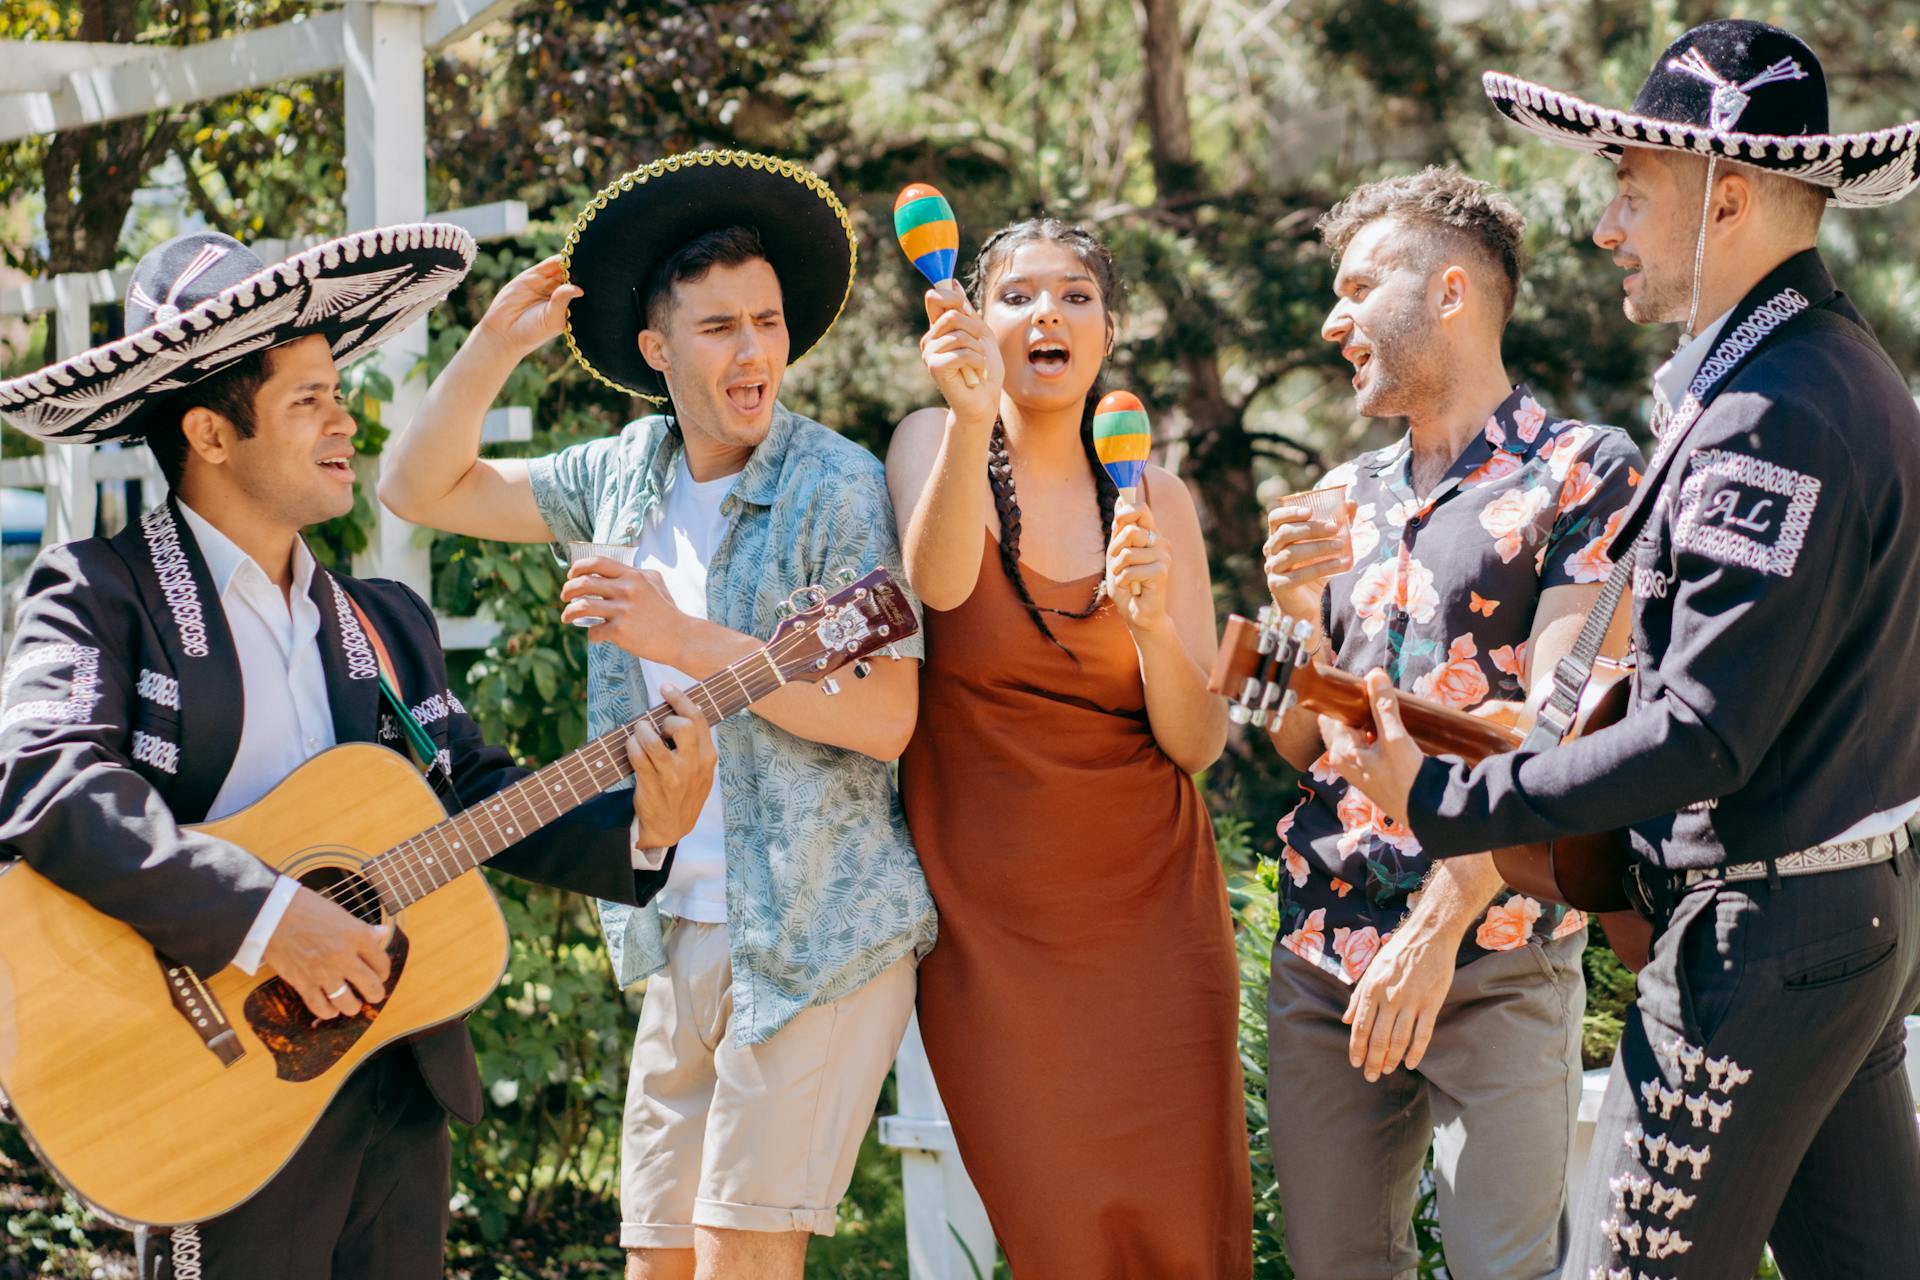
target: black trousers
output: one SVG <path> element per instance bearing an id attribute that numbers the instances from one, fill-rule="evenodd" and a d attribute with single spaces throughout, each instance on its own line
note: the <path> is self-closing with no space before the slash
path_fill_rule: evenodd
<path id="1" fill-rule="evenodd" d="M 440 1280 L 449 1215 L 450 1145 L 446 1114 L 423 1081 L 412 1052 L 400 1044 L 376 1055 L 351 1076 L 299 1151 L 259 1193 L 232 1212 L 199 1225 L 193 1232 L 143 1231 L 135 1234 L 141 1280 Z"/>
<path id="2" fill-rule="evenodd" d="M 1582 1200 L 1574 1215 L 1575 1245 L 1569 1280 L 1751 1280 L 1766 1242 L 1788 1279 L 1911 1280 L 1920 1276 L 1920 1136 L 1905 1070 L 1904 1017 L 1920 1003 L 1920 856 L 1909 850 L 1888 863 L 1780 881 L 1698 885 L 1679 899 L 1656 941 L 1613 1066 Z"/>

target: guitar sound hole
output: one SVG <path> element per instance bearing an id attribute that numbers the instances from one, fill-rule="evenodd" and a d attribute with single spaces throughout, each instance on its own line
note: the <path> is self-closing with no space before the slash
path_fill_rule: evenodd
<path id="1" fill-rule="evenodd" d="M 365 922 L 376 925 L 382 922 L 382 909 L 378 891 L 369 880 L 348 869 L 333 867 L 323 867 L 301 874 L 298 878 L 302 885 L 339 904 Z"/>

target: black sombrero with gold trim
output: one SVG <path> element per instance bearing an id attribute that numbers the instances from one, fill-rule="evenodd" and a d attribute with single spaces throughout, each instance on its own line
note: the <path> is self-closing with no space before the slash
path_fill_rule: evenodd
<path id="1" fill-rule="evenodd" d="M 629 172 L 599 192 L 576 219 L 562 254 L 568 279 L 585 291 L 569 305 L 566 339 L 574 356 L 596 379 L 617 390 L 663 403 L 668 393 L 663 377 L 642 358 L 637 338 L 645 326 L 643 290 L 657 264 L 691 240 L 710 231 L 745 225 L 757 231 L 781 286 L 790 343 L 789 365 L 797 362 L 831 330 L 849 296 L 857 264 L 856 240 L 846 210 L 824 180 L 808 169 L 785 159 L 732 150 L 706 150 L 667 157 Z"/>
<path id="2" fill-rule="evenodd" d="M 233 237 L 206 231 L 176 237 L 146 253 L 135 267 L 125 302 L 126 336 L 27 375 L 0 382 L 0 416 L 29 434 L 51 443 L 85 443 L 135 437 L 142 431 L 141 404 L 211 376 L 246 355 L 317 334 L 326 338 L 339 364 L 367 355 L 420 319 L 467 275 L 476 250 L 471 234 L 452 224 L 426 223 L 384 227 L 340 237 L 270 266 Z"/>
<path id="3" fill-rule="evenodd" d="M 1701 24 L 1682 35 L 1656 61 L 1630 111 L 1616 111 L 1505 73 L 1487 72 L 1482 83 L 1494 106 L 1511 120 L 1551 142 L 1616 157 L 1624 147 L 1645 147 L 1713 156 L 1794 178 L 1826 190 L 1832 206 L 1862 207 L 1893 203 L 1920 184 L 1920 120 L 1868 133 L 1830 133 L 1827 87 L 1820 61 L 1804 42 L 1780 28 L 1749 20 L 1721 20 Z"/>

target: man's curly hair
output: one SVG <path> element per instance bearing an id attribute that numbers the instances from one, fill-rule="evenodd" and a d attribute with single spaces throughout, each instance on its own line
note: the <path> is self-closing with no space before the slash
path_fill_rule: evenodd
<path id="1" fill-rule="evenodd" d="M 1503 283 L 1502 319 L 1511 315 L 1519 284 L 1525 219 L 1512 202 L 1487 183 L 1471 178 L 1452 166 L 1430 166 L 1420 172 L 1376 181 L 1358 187 L 1320 218 L 1315 228 L 1337 261 L 1363 228 L 1382 219 L 1393 219 L 1424 243 L 1434 266 L 1441 254 L 1467 252 L 1480 257 L 1480 265 L 1498 273 L 1491 278 Z"/>

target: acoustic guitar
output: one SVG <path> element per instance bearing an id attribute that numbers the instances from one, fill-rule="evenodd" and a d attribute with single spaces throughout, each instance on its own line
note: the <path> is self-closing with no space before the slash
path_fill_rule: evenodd
<path id="1" fill-rule="evenodd" d="M 1232 720 L 1272 728 L 1294 704 L 1357 728 L 1373 728 L 1372 709 L 1361 677 L 1309 660 L 1304 646 L 1313 631 L 1310 623 L 1287 618 L 1271 607 L 1262 610 L 1258 622 L 1235 614 L 1228 621 L 1209 684 L 1210 690 L 1228 698 Z M 1580 909 L 1595 915 L 1620 960 L 1636 972 L 1647 962 L 1651 941 L 1651 925 L 1630 908 L 1623 882 L 1634 857 L 1625 830 L 1619 830 L 1493 850 L 1493 862 L 1509 886 L 1523 895 Z M 1470 764 L 1520 747 L 1523 732 L 1404 691 L 1400 696 L 1401 718 L 1410 736 L 1429 754 L 1458 757 Z M 1600 658 L 1594 669 L 1568 737 L 1576 736 L 1619 721 L 1628 708 L 1630 666 Z"/>
<path id="2" fill-rule="evenodd" d="M 165 960 L 132 928 L 91 908 L 18 861 L 0 870 L 0 1086 L 31 1145 L 52 1174 L 101 1216 L 126 1226 L 194 1224 L 232 1209 L 262 1187 L 294 1154 L 353 1069 L 382 1046 L 459 1019 L 492 994 L 506 969 L 508 938 L 503 917 L 478 868 L 485 860 L 631 775 L 623 728 L 601 737 L 452 817 L 407 758 L 373 743 L 344 744 L 310 759 L 252 807 L 195 829 L 232 842 L 373 923 L 394 923 L 386 1000 L 353 1016 L 316 1021 L 291 986 L 268 969 L 201 974 Z M 865 658 L 917 631 L 908 600 L 885 572 L 877 570 L 831 597 L 811 586 L 789 598 L 793 609 L 765 646 L 694 687 L 687 695 L 716 723 L 791 682 L 808 680 L 836 693 L 833 673 L 849 664 L 865 676 Z M 645 715 L 657 728 L 671 712 L 663 704 Z"/>

